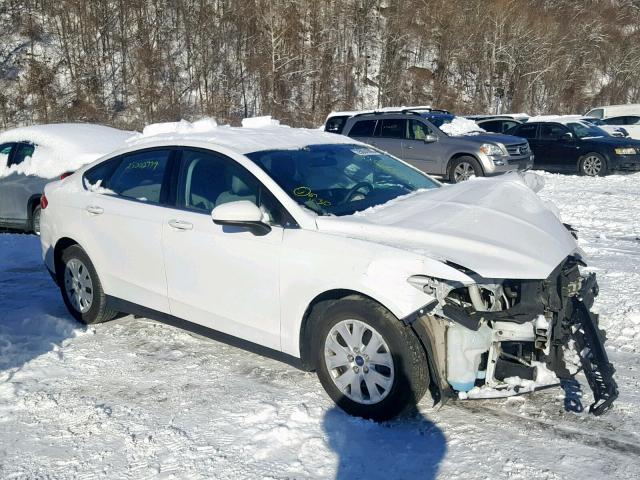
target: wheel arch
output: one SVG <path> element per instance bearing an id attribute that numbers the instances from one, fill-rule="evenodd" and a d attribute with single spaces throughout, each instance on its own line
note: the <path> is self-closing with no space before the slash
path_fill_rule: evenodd
<path id="1" fill-rule="evenodd" d="M 81 246 L 77 241 L 69 237 L 63 237 L 58 239 L 55 245 L 53 253 L 54 266 L 55 270 L 54 274 L 56 279 L 58 279 L 59 273 L 61 270 L 61 260 L 62 254 L 64 250 L 73 245 Z"/>
<path id="2" fill-rule="evenodd" d="M 458 152 L 451 156 L 447 163 L 446 168 L 444 172 L 446 176 L 450 176 L 451 172 L 451 168 L 454 161 L 462 157 L 471 157 L 477 162 L 480 167 L 483 177 L 485 174 L 485 170 L 483 165 L 480 159 L 474 154 L 466 152 Z"/>
<path id="3" fill-rule="evenodd" d="M 576 171 L 581 174 L 581 164 L 584 159 L 590 155 L 596 154 L 604 159 L 605 163 L 605 169 L 608 170 L 611 166 L 611 161 L 610 157 L 606 151 L 602 150 L 595 149 L 591 149 L 580 155 L 578 157 L 576 165 Z"/>
<path id="4" fill-rule="evenodd" d="M 311 349 L 312 327 L 310 320 L 311 314 L 315 307 L 324 302 L 341 300 L 350 297 L 358 297 L 370 300 L 389 311 L 393 316 L 393 312 L 386 306 L 378 300 L 368 295 L 358 291 L 350 289 L 331 289 L 319 294 L 310 302 L 305 310 L 300 326 L 299 335 L 299 343 L 301 364 L 305 370 L 310 371 L 315 370 Z"/>

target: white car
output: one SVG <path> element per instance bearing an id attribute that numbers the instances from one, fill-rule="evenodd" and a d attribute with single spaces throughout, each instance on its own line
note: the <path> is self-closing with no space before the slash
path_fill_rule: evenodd
<path id="1" fill-rule="evenodd" d="M 594 393 L 593 413 L 606 412 L 618 394 L 595 316 L 588 311 L 597 292 L 594 274 L 582 275 L 583 256 L 571 232 L 529 187 L 531 178 L 513 174 L 497 179 L 482 179 L 447 188 L 400 160 L 349 138 L 323 132 L 281 127 L 243 128 L 180 124 L 150 127 L 127 147 L 45 188 L 41 236 L 43 257 L 71 314 L 82 323 L 104 322 L 123 312 L 171 322 L 180 319 L 204 326 L 257 351 L 269 352 L 309 370 L 316 370 L 323 387 L 337 404 L 351 414 L 378 420 L 391 418 L 418 402 L 428 389 L 436 402 L 452 396 L 510 395 L 532 390 L 552 379 L 573 375 L 572 365 L 564 365 L 563 352 L 573 338 L 579 348 L 583 368 Z"/>

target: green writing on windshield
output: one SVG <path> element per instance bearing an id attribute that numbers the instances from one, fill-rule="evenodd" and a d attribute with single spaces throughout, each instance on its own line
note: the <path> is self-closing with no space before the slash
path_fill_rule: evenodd
<path id="1" fill-rule="evenodd" d="M 317 197 L 319 196 L 306 186 L 298 186 L 293 191 L 294 195 L 298 197 L 303 197 L 307 198 L 307 201 L 311 201 L 318 205 L 318 206 L 325 207 L 331 206 L 331 202 Z"/>

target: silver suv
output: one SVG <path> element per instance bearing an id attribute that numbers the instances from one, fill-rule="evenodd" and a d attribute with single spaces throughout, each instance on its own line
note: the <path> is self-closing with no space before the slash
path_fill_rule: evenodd
<path id="1" fill-rule="evenodd" d="M 477 176 L 490 176 L 510 171 L 532 168 L 534 158 L 526 139 L 507 135 L 476 132 L 470 134 L 450 135 L 438 128 L 454 119 L 449 112 L 420 109 L 384 110 L 364 113 L 350 112 L 328 115 L 324 130 L 346 135 L 376 147 L 410 163 L 426 173 L 443 176 L 455 183 Z"/>

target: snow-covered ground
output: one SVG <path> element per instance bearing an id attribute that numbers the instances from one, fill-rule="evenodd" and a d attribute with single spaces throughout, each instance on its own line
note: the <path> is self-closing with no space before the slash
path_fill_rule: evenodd
<path id="1" fill-rule="evenodd" d="M 556 388 L 510 399 L 453 402 L 437 410 L 424 398 L 419 414 L 381 425 L 349 417 L 333 406 L 314 376 L 285 365 L 157 322 L 127 317 L 87 329 L 71 319 L 40 260 L 38 239 L 32 236 L 0 234 L 0 478 L 99 478 L 164 479 L 177 478 L 262 479 L 275 478 L 406 479 L 457 478 L 566 479 L 640 478 L 640 205 L 640 174 L 593 178 L 544 174 L 547 184 L 539 195 L 557 204 L 564 220 L 579 230 L 580 244 L 590 256 L 590 266 L 598 275 L 601 291 L 595 306 L 608 333 L 610 354 L 617 368 L 621 395 L 613 410 L 601 418 L 565 411 L 563 390 Z M 590 402 L 586 387 L 584 405 Z"/>

